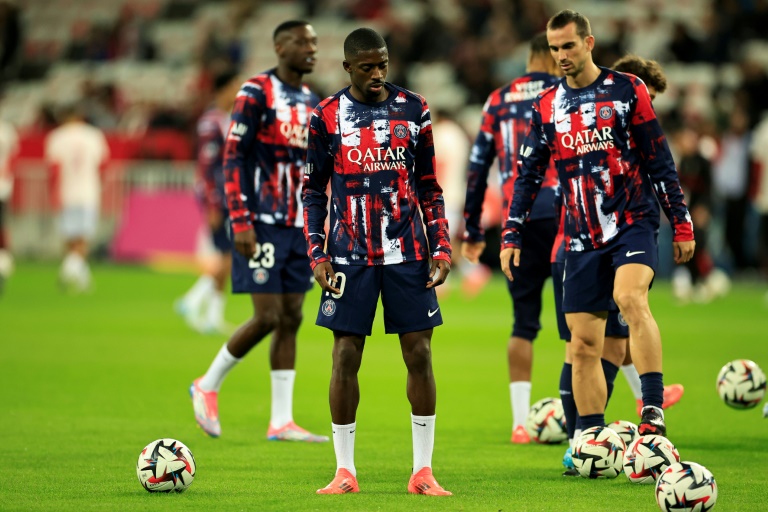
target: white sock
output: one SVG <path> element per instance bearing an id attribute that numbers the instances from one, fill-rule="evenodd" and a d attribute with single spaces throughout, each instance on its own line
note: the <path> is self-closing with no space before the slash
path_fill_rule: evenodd
<path id="1" fill-rule="evenodd" d="M 576 429 L 574 432 L 574 442 L 579 438 L 582 432 L 582 429 Z"/>
<path id="2" fill-rule="evenodd" d="M 531 382 L 527 381 L 518 381 L 510 383 L 510 392 L 513 417 L 513 430 L 518 426 L 525 426 L 530 407 Z"/>
<path id="3" fill-rule="evenodd" d="M 356 422 L 346 425 L 342 425 L 332 424 L 333 440 L 337 463 L 337 470 L 343 468 L 347 470 L 354 476 L 356 476 L 356 470 L 354 464 L 354 448 L 355 440 Z"/>
<path id="4" fill-rule="evenodd" d="M 197 312 L 205 298 L 211 294 L 215 289 L 215 285 L 212 276 L 208 275 L 201 275 L 189 291 L 184 296 L 182 300 L 190 311 Z"/>
<path id="5" fill-rule="evenodd" d="M 68 252 L 62 262 L 60 269 L 60 277 L 64 282 L 69 283 L 76 282 L 81 271 L 82 265 L 82 259 L 76 252 Z"/>
<path id="6" fill-rule="evenodd" d="M 638 372 L 633 364 L 625 365 L 620 367 L 629 385 L 636 400 L 642 399 L 642 391 L 640 378 Z"/>
<path id="7" fill-rule="evenodd" d="M 274 370 L 270 372 L 271 378 L 271 413 L 270 426 L 274 428 L 280 428 L 293 421 L 292 410 L 292 404 L 293 392 L 296 370 Z"/>
<path id="8" fill-rule="evenodd" d="M 206 319 L 209 326 L 214 327 L 219 327 L 223 325 L 224 319 L 225 297 L 223 293 L 217 290 L 214 290 L 210 293 L 207 308 L 207 317 Z"/>
<path id="9" fill-rule="evenodd" d="M 435 415 L 429 416 L 419 416 L 411 414 L 412 426 L 413 452 L 413 475 L 426 466 L 432 468 L 432 458 L 434 443 Z"/>
<path id="10" fill-rule="evenodd" d="M 229 372 L 241 359 L 234 357 L 228 350 L 226 342 L 215 357 L 211 365 L 206 373 L 200 381 L 199 386 L 203 391 L 214 391 L 218 392 L 224 379 Z"/>

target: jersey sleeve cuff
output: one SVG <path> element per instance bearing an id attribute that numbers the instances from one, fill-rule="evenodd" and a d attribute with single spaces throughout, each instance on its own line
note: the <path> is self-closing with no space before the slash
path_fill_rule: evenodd
<path id="1" fill-rule="evenodd" d="M 253 229 L 252 224 L 245 217 L 232 219 L 231 226 L 232 226 L 232 230 L 234 234 L 245 232 L 249 230 Z"/>
<path id="2" fill-rule="evenodd" d="M 326 255 L 314 259 L 310 259 L 310 266 L 313 271 L 317 265 L 321 263 L 330 261 L 330 257 Z"/>

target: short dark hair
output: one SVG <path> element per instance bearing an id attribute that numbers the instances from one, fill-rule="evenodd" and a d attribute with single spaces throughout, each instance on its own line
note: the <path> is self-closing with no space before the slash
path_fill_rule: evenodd
<path id="1" fill-rule="evenodd" d="M 238 72 L 233 69 L 229 69 L 231 70 L 226 70 L 219 73 L 214 77 L 213 84 L 213 91 L 218 92 L 223 89 L 231 83 L 238 76 Z"/>
<path id="2" fill-rule="evenodd" d="M 288 31 L 292 29 L 297 27 L 310 25 L 310 23 L 306 21 L 302 20 L 290 20 L 282 23 L 276 27 L 273 33 L 273 42 L 277 40 L 278 36 L 283 32 Z"/>
<path id="3" fill-rule="evenodd" d="M 539 33 L 531 39 L 530 44 L 530 54 L 543 54 L 550 55 L 550 51 L 547 38 L 545 33 Z"/>
<path id="4" fill-rule="evenodd" d="M 629 73 L 639 77 L 647 86 L 652 87 L 659 93 L 663 93 L 667 88 L 667 80 L 661 67 L 658 62 L 640 57 L 636 55 L 629 54 L 616 61 L 611 68 L 617 71 Z"/>
<path id="5" fill-rule="evenodd" d="M 583 15 L 575 11 L 569 9 L 565 9 L 554 15 L 547 23 L 547 30 L 554 30 L 563 28 L 571 23 L 575 23 L 577 34 L 583 39 L 591 35 L 591 26 L 589 20 Z"/>
<path id="6" fill-rule="evenodd" d="M 344 51 L 345 57 L 351 57 L 365 51 L 376 50 L 387 47 L 384 38 L 377 32 L 370 28 L 358 28 L 350 33 L 346 38 L 344 42 Z"/>

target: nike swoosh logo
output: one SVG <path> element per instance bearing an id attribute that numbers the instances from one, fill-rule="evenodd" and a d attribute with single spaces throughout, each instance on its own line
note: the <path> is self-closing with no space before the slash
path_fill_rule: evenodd
<path id="1" fill-rule="evenodd" d="M 355 430 L 350 430 L 349 434 L 350 432 L 350 434 L 355 432 Z"/>
<path id="2" fill-rule="evenodd" d="M 435 315 L 439 309 L 439 306 L 436 310 L 432 311 L 428 311 L 428 317 L 431 317 Z"/>
<path id="3" fill-rule="evenodd" d="M 413 423 L 416 425 L 425 427 L 426 425 L 426 423 L 419 423 L 414 421 Z"/>
<path id="4" fill-rule="evenodd" d="M 627 251 L 626 253 L 626 257 L 630 257 L 638 254 L 642 254 L 646 252 L 644 251 L 632 251 L 634 252 Z"/>

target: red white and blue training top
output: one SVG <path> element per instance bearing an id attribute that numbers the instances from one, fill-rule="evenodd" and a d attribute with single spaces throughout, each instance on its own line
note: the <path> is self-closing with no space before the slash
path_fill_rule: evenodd
<path id="1" fill-rule="evenodd" d="M 213 106 L 204 112 L 197 123 L 198 148 L 197 157 L 197 194 L 207 209 L 218 210 L 226 210 L 224 183 L 224 176 L 222 168 L 225 139 L 230 122 L 230 113 Z"/>
<path id="2" fill-rule="evenodd" d="M 632 225 L 641 222 L 655 230 L 659 228 L 659 202 L 674 229 L 674 241 L 693 241 L 693 228 L 671 153 L 654 111 L 646 88 L 642 81 L 633 75 L 602 68 L 601 73 L 592 85 L 578 89 L 571 89 L 563 78 L 558 85 L 544 92 L 534 101 L 530 130 L 520 150 L 520 168 L 513 199 L 503 233 L 503 247 L 520 247 L 521 231 L 548 167 L 550 158 L 554 159 L 562 187 L 565 212 L 564 230 L 566 251 L 584 251 L 602 247 Z"/>
<path id="3" fill-rule="evenodd" d="M 435 175 L 435 159 L 430 112 L 424 97 L 386 82 L 389 95 L 385 101 L 377 103 L 362 103 L 353 98 L 348 87 L 321 102 L 313 113 L 310 124 L 308 156 L 303 195 L 305 223 L 304 227 L 312 268 L 324 261 L 349 265 L 387 265 L 433 258 L 450 261 L 451 248 L 442 192 Z M 326 247 L 325 220 L 328 213 L 327 184 L 331 181 L 330 232 Z M 422 225 L 422 218 L 427 232 L 426 237 Z"/>
<path id="4" fill-rule="evenodd" d="M 244 83 L 237 95 L 225 147 L 224 166 L 227 199 L 233 231 L 237 233 L 249 230 L 254 222 L 285 226 L 301 226 L 303 219 L 301 212 L 301 186 L 305 163 L 307 143 L 307 128 L 310 115 L 319 99 L 305 84 L 298 89 L 280 81 L 274 69 L 252 77 Z"/>
<path id="5" fill-rule="evenodd" d="M 484 106 L 481 126 L 471 152 L 467 178 L 468 182 L 464 211 L 465 227 L 464 240 L 475 242 L 484 241 L 484 231 L 481 225 L 482 210 L 490 167 L 497 158 L 503 201 L 501 218 L 506 218 L 513 194 L 518 164 L 518 149 L 523 142 L 531 120 L 533 100 L 543 91 L 559 81 L 558 77 L 545 73 L 535 72 L 527 74 L 496 90 L 490 94 Z M 535 220 L 555 217 L 553 201 L 558 182 L 556 169 L 552 163 L 546 172 L 540 193 L 533 204 L 529 219 Z"/>

